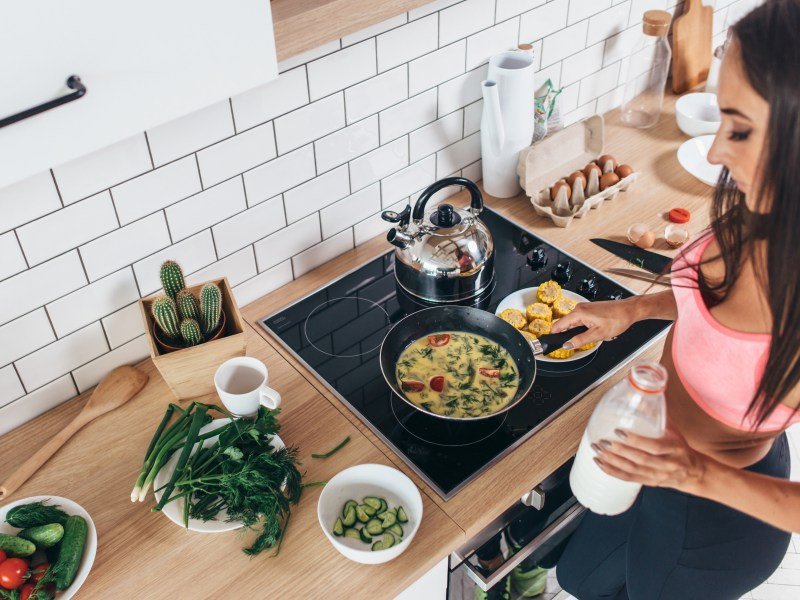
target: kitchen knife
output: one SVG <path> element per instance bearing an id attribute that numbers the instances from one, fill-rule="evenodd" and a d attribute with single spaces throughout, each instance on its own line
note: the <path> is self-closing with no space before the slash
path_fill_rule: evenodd
<path id="1" fill-rule="evenodd" d="M 606 271 L 614 274 L 621 275 L 660 284 L 667 286 L 671 286 L 671 279 L 670 275 L 666 275 L 654 274 L 637 269 L 619 268 L 613 267 L 606 269 Z"/>
<path id="2" fill-rule="evenodd" d="M 604 249 L 636 266 L 656 274 L 662 273 L 671 262 L 671 258 L 660 254 L 641 249 L 631 245 L 601 238 L 591 238 L 590 241 Z"/>

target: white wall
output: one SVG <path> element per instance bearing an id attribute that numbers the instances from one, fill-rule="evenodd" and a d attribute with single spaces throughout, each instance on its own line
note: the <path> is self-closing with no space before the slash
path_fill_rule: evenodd
<path id="1" fill-rule="evenodd" d="M 641 28 L 641 15 L 649 8 L 674 8 L 673 0 L 440 0 L 281 63 L 279 80 L 0 190 L 0 434 L 93 386 L 113 367 L 145 358 L 147 351 L 135 300 L 158 290 L 158 264 L 169 257 L 179 261 L 194 282 L 227 274 L 239 304 L 247 304 L 386 229 L 378 214 L 384 208 L 401 206 L 431 182 L 454 173 L 480 180 L 480 88 L 489 55 L 524 42 L 534 43 L 540 82 L 548 78 L 564 88 L 560 100 L 567 124 L 618 105 L 624 81 L 623 57 Z M 749 0 L 718 0 L 715 16 L 716 41 L 720 43 L 727 25 L 755 4 Z"/>

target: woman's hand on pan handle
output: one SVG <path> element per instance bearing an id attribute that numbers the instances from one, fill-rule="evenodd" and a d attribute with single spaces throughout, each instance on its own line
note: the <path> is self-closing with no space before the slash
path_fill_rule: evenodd
<path id="1" fill-rule="evenodd" d="M 635 321 L 631 308 L 625 301 L 602 301 L 600 302 L 591 302 L 579 303 L 571 313 L 558 319 L 552 326 L 551 333 L 560 333 L 582 325 L 587 327 L 587 331 L 574 337 L 562 346 L 566 349 L 575 348 L 588 343 L 611 340 L 627 330 Z"/>

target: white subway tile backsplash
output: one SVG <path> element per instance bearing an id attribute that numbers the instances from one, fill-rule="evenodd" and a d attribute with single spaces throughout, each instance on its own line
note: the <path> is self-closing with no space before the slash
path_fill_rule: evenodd
<path id="1" fill-rule="evenodd" d="M 269 122 L 244 132 L 229 139 L 218 143 L 197 153 L 197 159 L 204 188 L 208 188 L 258 165 L 265 163 L 276 156 L 275 139 L 273 129 L 273 124 Z"/>
<path id="2" fill-rule="evenodd" d="M 418 8 L 410 10 L 408 14 L 410 20 L 414 20 L 441 10 L 449 6 L 450 6 L 463 1 L 461 0 L 434 0 Z"/>
<path id="3" fill-rule="evenodd" d="M 26 389 L 32 391 L 48 383 L 103 354 L 109 350 L 102 327 L 98 321 L 92 324 L 16 361 L 15 365 L 18 373 Z"/>
<path id="4" fill-rule="evenodd" d="M 314 150 L 318 172 L 322 173 L 342 164 L 375 148 L 379 145 L 379 136 L 378 115 L 373 115 L 314 142 Z"/>
<path id="5" fill-rule="evenodd" d="M 299 277 L 350 249 L 354 248 L 353 234 L 352 229 L 348 229 L 306 250 L 292 258 L 292 266 L 294 277 Z"/>
<path id="6" fill-rule="evenodd" d="M 451 145 L 437 153 L 437 178 L 440 179 L 447 176 L 454 171 L 462 168 L 480 159 L 481 155 L 480 144 L 480 133 L 475 133 Z"/>
<path id="7" fill-rule="evenodd" d="M 5 365 L 37 349 L 42 347 L 56 339 L 46 313 L 42 307 L 4 325 L 0 329 L 0 365 Z"/>
<path id="8" fill-rule="evenodd" d="M 337 39 L 311 50 L 302 53 L 278 63 L 278 71 L 282 73 L 303 64 L 336 51 L 341 48 L 340 40 Z"/>
<path id="9" fill-rule="evenodd" d="M 486 28 L 494 24 L 495 0 L 466 0 L 456 5 L 442 10 L 439 15 L 441 24 L 439 34 L 439 42 L 442 46 Z"/>
<path id="10" fill-rule="evenodd" d="M 433 51 L 438 48 L 438 15 L 434 14 L 399 27 L 377 37 L 377 51 L 378 71 L 382 72 L 402 64 Z"/>
<path id="11" fill-rule="evenodd" d="M 409 94 L 413 95 L 433 87 L 458 75 L 464 73 L 466 56 L 466 40 L 460 40 L 424 56 L 409 63 Z"/>
<path id="12" fill-rule="evenodd" d="M 406 168 L 385 178 L 381 182 L 381 194 L 383 207 L 387 209 L 392 205 L 426 187 L 436 180 L 436 159 L 433 153 L 425 158 L 412 164 Z"/>
<path id="13" fill-rule="evenodd" d="M 384 234 L 395 225 L 382 219 L 380 211 L 353 226 L 353 233 L 355 245 L 357 246 L 379 235 Z M 407 199 L 386 208 L 386 210 L 401 211 L 408 203 Z"/>
<path id="14" fill-rule="evenodd" d="M 483 65 L 464 74 L 448 81 L 440 85 L 438 91 L 438 112 L 439 116 L 443 116 L 477 100 L 482 97 L 480 82 L 487 78 L 488 69 L 488 65 Z"/>
<path id="15" fill-rule="evenodd" d="M 712 35 L 717 35 L 726 29 L 727 21 L 727 9 L 719 9 L 721 10 L 716 10 L 713 14 L 712 31 Z"/>
<path id="16" fill-rule="evenodd" d="M 80 248 L 80 254 L 90 281 L 93 281 L 133 263 L 137 260 L 169 245 L 170 239 L 165 218 L 163 213 L 158 212 L 112 232 L 85 245 Z"/>
<path id="17" fill-rule="evenodd" d="M 286 222 L 284 212 L 283 200 L 280 195 L 267 201 L 259 204 L 215 225 L 212 229 L 217 255 L 223 257 L 243 248 L 285 226 Z"/>
<path id="18" fill-rule="evenodd" d="M 350 176 L 351 190 L 356 191 L 408 165 L 409 161 L 408 146 L 408 139 L 404 137 L 398 139 L 350 162 Z"/>
<path id="19" fill-rule="evenodd" d="M 563 63 L 559 62 L 538 70 L 535 76 L 535 80 L 538 86 L 544 84 L 549 78 L 553 85 L 557 90 L 560 87 L 562 64 Z"/>
<path id="20" fill-rule="evenodd" d="M 500 22 L 533 9 L 541 5 L 545 4 L 546 0 L 497 0 L 496 11 L 496 21 Z"/>
<path id="21" fill-rule="evenodd" d="M 596 110 L 598 114 L 603 114 L 618 107 L 622 104 L 624 89 L 624 85 L 622 85 L 617 87 L 613 90 L 599 97 L 597 100 Z"/>
<path id="22" fill-rule="evenodd" d="M 57 298 L 84 286 L 87 282 L 77 251 L 71 251 L 0 282 L 0 325 L 29 312 Z"/>
<path id="23" fill-rule="evenodd" d="M 149 349 L 147 338 L 143 335 L 74 370 L 73 374 L 80 394 L 99 383 L 108 372 L 122 365 L 133 365 L 141 361 L 149 356 Z"/>
<path id="24" fill-rule="evenodd" d="M 255 254 L 259 272 L 269 269 L 321 241 L 319 214 L 312 214 L 304 219 L 292 224 L 254 244 Z"/>
<path id="25" fill-rule="evenodd" d="M 403 65 L 345 90 L 345 100 L 348 124 L 361 119 L 408 98 L 408 89 L 407 66 Z"/>
<path id="26" fill-rule="evenodd" d="M 475 132 L 480 130 L 481 119 L 483 108 L 483 100 L 480 100 L 469 105 L 464 108 L 464 136 L 467 136 Z"/>
<path id="27" fill-rule="evenodd" d="M 116 348 L 138 336 L 145 333 L 145 327 L 138 302 L 129 305 L 105 317 L 101 321 L 109 343 L 112 349 Z"/>
<path id="28" fill-rule="evenodd" d="M 640 40 L 642 35 L 641 28 L 637 26 L 634 26 L 608 38 L 605 42 L 603 66 L 607 66 L 624 58 L 629 56 L 635 45 Z"/>
<path id="29" fill-rule="evenodd" d="M 268 270 L 263 272 L 233 288 L 233 294 L 239 306 L 243 306 L 267 294 L 292 281 L 293 277 L 291 261 L 286 259 L 283 263 Z"/>
<path id="30" fill-rule="evenodd" d="M 596 112 L 596 101 L 590 101 L 590 102 L 567 114 L 563 118 L 565 127 L 594 115 Z"/>
<path id="31" fill-rule="evenodd" d="M 289 191 L 284 194 L 284 204 L 288 223 L 293 223 L 348 195 L 350 191 L 347 165 L 343 165 Z"/>
<path id="32" fill-rule="evenodd" d="M 0 236 L 0 257 L 3 257 L 0 261 L 0 280 L 4 279 L 13 275 L 26 269 L 27 265 L 18 241 L 14 232 L 9 232 Z"/>
<path id="33" fill-rule="evenodd" d="M 274 123 L 279 155 L 284 154 L 341 128 L 345 125 L 343 95 L 339 93 L 315 102 L 276 119 Z"/>
<path id="34" fill-rule="evenodd" d="M 632 0 L 632 3 L 630 13 L 629 25 L 641 22 L 644 13 L 648 10 L 665 10 L 670 3 L 666 0 Z"/>
<path id="35" fill-rule="evenodd" d="M 352 34 L 344 36 L 341 40 L 343 48 L 375 36 L 400 26 L 404 24 L 408 21 L 406 12 L 361 30 Z"/>
<path id="36" fill-rule="evenodd" d="M 52 169 L 64 204 L 69 204 L 149 170 L 152 168 L 147 143 L 144 134 L 138 134 L 95 152 L 56 167 Z"/>
<path id="37" fill-rule="evenodd" d="M 26 256 L 31 266 L 36 265 L 111 231 L 119 227 L 109 191 L 105 191 L 101 193 L 71 205 L 17 229 L 17 234 Z"/>
<path id="38" fill-rule="evenodd" d="M 617 82 L 619 77 L 620 63 L 618 62 L 581 80 L 580 85 L 580 93 L 578 103 L 581 106 L 588 102 L 601 96 L 617 87 Z"/>
<path id="39" fill-rule="evenodd" d="M 159 166 L 181 157 L 233 135 L 234 129 L 229 100 L 218 103 L 147 131 L 147 137 L 155 166 Z"/>
<path id="40" fill-rule="evenodd" d="M 604 10 L 611 7 L 611 0 L 570 0 L 568 16 L 568 24 L 573 24 Z"/>
<path id="41" fill-rule="evenodd" d="M 287 190 L 314 177 L 316 173 L 313 145 L 309 145 L 303 147 L 279 157 L 263 165 L 244 173 L 244 181 L 248 205 L 252 206 Z"/>
<path id="42" fill-rule="evenodd" d="M 246 205 L 243 184 L 241 178 L 237 177 L 206 190 L 168 207 L 165 211 L 173 241 L 178 241 L 183 239 L 245 209 Z"/>
<path id="43" fill-rule="evenodd" d="M 66 375 L 19 399 L 0 409 L 0 436 L 29 421 L 55 407 L 74 396 L 77 392 L 70 375 Z"/>
<path id="44" fill-rule="evenodd" d="M 451 144 L 462 137 L 463 127 L 463 111 L 456 111 L 432 123 L 413 132 L 409 135 L 410 149 L 410 160 L 414 162 Z"/>
<path id="45" fill-rule="evenodd" d="M 517 44 L 519 25 L 519 18 L 513 18 L 471 36 L 467 39 L 466 69 L 471 69 L 488 61 L 491 56 L 500 52 L 515 48 Z"/>
<path id="46" fill-rule="evenodd" d="M 46 171 L 42 173 L 6 187 L 0 188 L 0 232 L 5 232 L 24 223 L 31 221 L 62 207 L 57 190 L 50 171 Z"/>
<path id="47" fill-rule="evenodd" d="M 564 86 L 575 82 L 599 70 L 602 64 L 604 50 L 604 43 L 599 43 L 584 50 L 565 59 L 562 64 L 562 70 L 561 85 Z"/>
<path id="48" fill-rule="evenodd" d="M 257 274 L 257 270 L 253 246 L 249 245 L 241 250 L 194 273 L 186 278 L 188 284 L 193 285 L 220 278 L 227 277 L 230 285 L 235 286 L 249 279 Z"/>
<path id="49" fill-rule="evenodd" d="M 462 176 L 473 181 L 477 181 L 482 179 L 482 162 L 483 161 L 479 160 L 463 168 L 462 171 Z"/>
<path id="50" fill-rule="evenodd" d="M 562 114 L 565 114 L 574 110 L 578 107 L 578 103 L 581 83 L 577 82 L 563 88 L 561 93 L 558 97 L 559 109 Z"/>
<path id="51" fill-rule="evenodd" d="M 555 63 L 585 48 L 585 41 L 587 33 L 588 24 L 588 20 L 583 21 L 554 33 L 543 40 L 542 56 L 542 60 L 541 64 L 545 66 Z"/>
<path id="52" fill-rule="evenodd" d="M 542 38 L 559 30 L 566 26 L 569 3 L 568 0 L 553 0 L 540 7 L 525 13 L 521 16 L 519 41 L 529 43 Z"/>
<path id="53" fill-rule="evenodd" d="M 354 225 L 368 216 L 380 210 L 381 204 L 380 183 L 374 184 L 343 199 L 321 210 L 320 215 L 322 234 L 323 239 L 329 238 L 335 234 Z"/>
<path id="54" fill-rule="evenodd" d="M 19 398 L 26 393 L 13 366 L 9 365 L 0 369 L 0 407 L 4 406 L 9 403 Z"/>
<path id="55" fill-rule="evenodd" d="M 202 190 L 195 156 L 189 156 L 163 166 L 111 189 L 111 192 L 120 222 L 124 225 L 172 204 Z"/>
<path id="56" fill-rule="evenodd" d="M 299 67 L 280 74 L 279 78 L 266 84 L 231 98 L 231 102 L 235 124 L 238 131 L 242 131 L 263 123 L 308 103 L 309 98 L 305 67 Z"/>
<path id="57" fill-rule="evenodd" d="M 180 264 L 185 274 L 190 274 L 197 270 L 210 264 L 216 260 L 211 232 L 206 230 L 200 233 L 149 256 L 133 264 L 133 268 L 141 295 L 147 296 L 161 289 L 159 274 L 161 264 L 167 260 L 175 260 Z"/>
<path id="58" fill-rule="evenodd" d="M 91 284 L 58 299 L 46 306 L 51 321 L 57 335 L 60 338 L 106 316 L 139 298 L 136 282 L 131 269 L 128 267 L 96 281 Z"/>
<path id="59" fill-rule="evenodd" d="M 630 1 L 626 1 L 611 8 L 592 17 L 589 21 L 587 44 L 592 45 L 620 33 L 626 29 L 626 22 L 631 6 Z"/>
<path id="60" fill-rule="evenodd" d="M 374 39 L 369 39 L 365 41 L 338 51 L 307 64 L 310 99 L 314 101 L 376 75 L 376 52 Z"/>

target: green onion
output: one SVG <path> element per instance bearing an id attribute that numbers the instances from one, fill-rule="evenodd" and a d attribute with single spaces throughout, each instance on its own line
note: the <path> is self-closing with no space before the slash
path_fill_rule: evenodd
<path id="1" fill-rule="evenodd" d="M 324 459 L 328 458 L 333 455 L 350 442 L 351 438 L 348 436 L 334 448 L 326 453 L 320 454 L 311 454 L 312 458 L 320 459 Z"/>
<path id="2" fill-rule="evenodd" d="M 188 460 L 198 436 L 200 428 L 205 424 L 205 419 L 207 415 L 207 408 L 201 407 L 193 414 L 190 426 L 185 440 L 175 469 L 164 491 L 160 501 L 152 510 L 161 510 L 166 504 L 175 486 L 175 484 L 181 475 L 185 465 Z M 188 520 L 188 512 L 186 517 Z"/>

